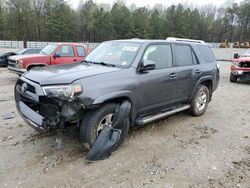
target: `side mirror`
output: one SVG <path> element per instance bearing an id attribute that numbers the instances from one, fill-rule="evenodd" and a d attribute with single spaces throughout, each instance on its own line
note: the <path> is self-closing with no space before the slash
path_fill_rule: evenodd
<path id="1" fill-rule="evenodd" d="M 154 62 L 150 60 L 144 60 L 142 63 L 141 69 L 139 70 L 143 71 L 154 70 L 156 67 L 155 62 Z"/>
<path id="2" fill-rule="evenodd" d="M 234 54 L 234 59 L 236 59 L 240 57 L 241 56 L 237 53 Z"/>
<path id="3" fill-rule="evenodd" d="M 56 52 L 53 56 L 54 59 L 62 57 L 58 54 Z"/>

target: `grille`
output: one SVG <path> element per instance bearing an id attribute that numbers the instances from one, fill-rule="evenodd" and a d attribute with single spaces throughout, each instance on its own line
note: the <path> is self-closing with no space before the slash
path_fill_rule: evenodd
<path id="1" fill-rule="evenodd" d="M 10 59 L 8 60 L 10 64 L 17 64 L 18 62 L 18 61 Z"/>
<path id="2" fill-rule="evenodd" d="M 249 68 L 250 68 L 250 62 L 240 62 L 239 65 L 240 67 Z"/>
<path id="3" fill-rule="evenodd" d="M 27 83 L 26 82 L 27 86 L 25 91 L 28 91 L 33 93 L 36 94 L 35 87 Z M 22 91 L 21 87 L 22 87 L 25 82 L 21 81 L 23 80 L 18 80 L 17 84 L 19 92 L 20 91 Z"/>

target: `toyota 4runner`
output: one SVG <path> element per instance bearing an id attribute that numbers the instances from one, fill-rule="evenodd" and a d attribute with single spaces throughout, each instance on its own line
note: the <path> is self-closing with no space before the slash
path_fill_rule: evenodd
<path id="1" fill-rule="evenodd" d="M 124 101 L 129 101 L 131 104 L 130 121 L 130 126 L 137 126 L 161 119 L 169 115 L 186 110 L 194 116 L 201 116 L 206 110 L 214 92 L 218 86 L 219 80 L 219 71 L 216 60 L 210 46 L 203 41 L 173 38 L 169 38 L 166 40 L 142 40 L 138 39 L 126 40 L 119 40 L 103 42 L 88 55 L 84 62 L 64 65 L 36 68 L 24 74 L 17 82 L 15 88 L 15 98 L 17 109 L 24 120 L 35 129 L 41 132 L 45 132 L 51 129 L 56 129 L 63 124 L 71 125 L 80 124 L 80 136 L 84 143 L 91 147 L 105 125 L 112 125 L 115 108 Z"/>

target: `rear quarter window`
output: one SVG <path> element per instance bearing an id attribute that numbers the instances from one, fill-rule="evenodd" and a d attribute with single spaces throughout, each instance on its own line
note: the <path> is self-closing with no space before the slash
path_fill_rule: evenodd
<path id="1" fill-rule="evenodd" d="M 210 46 L 201 45 L 197 45 L 197 47 L 202 57 L 204 62 L 207 63 L 211 63 L 215 61 L 216 61 L 216 59 L 212 51 Z"/>
<path id="2" fill-rule="evenodd" d="M 80 46 L 78 46 L 76 47 L 78 56 L 83 57 L 85 56 L 84 48 Z"/>

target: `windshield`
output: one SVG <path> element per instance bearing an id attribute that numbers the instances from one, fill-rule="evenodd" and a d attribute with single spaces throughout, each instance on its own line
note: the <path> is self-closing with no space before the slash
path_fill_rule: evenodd
<path id="1" fill-rule="evenodd" d="M 112 65 L 118 67 L 127 67 L 131 65 L 141 45 L 140 43 L 131 42 L 113 41 L 111 42 L 105 42 L 101 44 L 96 48 L 86 57 L 86 61 L 98 64 L 98 63 L 103 64 L 104 63 Z"/>
<path id="2" fill-rule="evenodd" d="M 17 55 L 21 55 L 25 53 L 26 49 L 23 49 L 16 52 Z"/>
<path id="3" fill-rule="evenodd" d="M 48 55 L 51 55 L 53 53 L 57 46 L 55 45 L 49 44 L 51 45 L 48 45 L 41 50 L 40 53 Z"/>
<path id="4" fill-rule="evenodd" d="M 241 56 L 244 57 L 250 57 L 250 49 L 249 49 L 245 51 Z"/>

